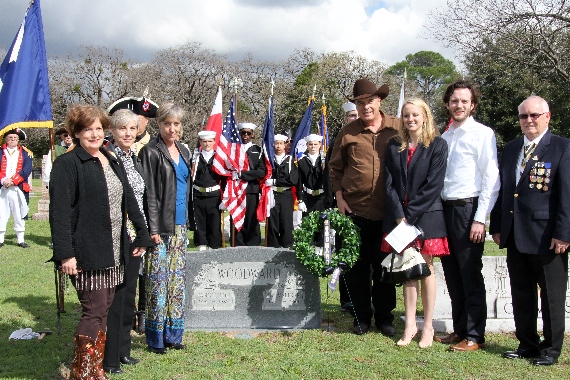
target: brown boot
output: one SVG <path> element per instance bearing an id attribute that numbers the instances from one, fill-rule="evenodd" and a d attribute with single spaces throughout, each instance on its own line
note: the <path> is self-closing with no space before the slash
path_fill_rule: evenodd
<path id="1" fill-rule="evenodd" d="M 91 375 L 94 380 L 109 380 L 103 368 L 103 364 L 105 348 L 106 336 L 105 332 L 103 330 L 99 330 L 97 339 L 95 343 L 95 348 L 94 353 L 91 360 Z"/>
<path id="2" fill-rule="evenodd" d="M 95 351 L 95 341 L 90 337 L 82 335 L 76 335 L 74 339 L 74 346 L 71 366 L 70 379 L 73 380 L 91 380 L 91 357 Z"/>

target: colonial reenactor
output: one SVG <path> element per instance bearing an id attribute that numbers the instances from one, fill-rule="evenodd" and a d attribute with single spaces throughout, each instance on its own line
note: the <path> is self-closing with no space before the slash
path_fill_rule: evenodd
<path id="1" fill-rule="evenodd" d="M 261 241 L 260 227 L 256 213 L 259 202 L 260 189 L 259 182 L 265 175 L 265 164 L 263 159 L 261 147 L 253 143 L 253 139 L 255 136 L 254 132 L 257 126 L 251 123 L 240 123 L 237 125 L 243 145 L 241 149 L 245 149 L 249 163 L 249 170 L 240 172 L 235 175 L 248 182 L 246 192 L 246 212 L 243 225 L 240 231 L 234 231 L 235 242 L 234 246 L 259 246 Z"/>
<path id="2" fill-rule="evenodd" d="M 274 192 L 275 206 L 271 208 L 270 213 L 267 241 L 268 246 L 277 248 L 282 247 L 287 248 L 293 246 L 293 210 L 294 204 L 292 191 L 291 187 L 297 185 L 298 181 L 298 169 L 292 157 L 285 154 L 285 144 L 288 139 L 285 135 L 278 134 L 274 136 L 275 159 L 271 178 L 266 180 L 266 185 L 271 186 Z"/>
<path id="3" fill-rule="evenodd" d="M 54 146 L 55 158 L 56 158 L 67 152 L 67 151 L 73 144 L 73 142 L 70 134 L 62 123 L 60 128 L 55 132 L 55 136 L 60 138 L 61 142 Z M 49 185 L 52 166 L 51 149 L 48 152 L 48 158 L 45 163 L 44 169 L 42 175 L 42 181 Z"/>
<path id="4" fill-rule="evenodd" d="M 132 146 L 131 149 L 138 154 L 142 148 L 144 146 L 153 139 L 146 129 L 150 118 L 155 118 L 158 106 L 155 102 L 143 96 L 142 98 L 128 97 L 122 98 L 114 102 L 108 109 L 109 114 L 111 115 L 116 111 L 120 109 L 128 109 L 135 113 L 139 118 L 139 124 L 137 136 L 135 142 Z"/>
<path id="5" fill-rule="evenodd" d="M 221 198 L 221 184 L 223 177 L 216 173 L 212 168 L 215 152 L 213 148 L 215 143 L 216 131 L 202 131 L 198 133 L 202 150 L 196 158 L 196 163 L 193 168 L 193 196 L 194 214 L 196 229 L 194 232 L 194 244 L 202 251 L 208 248 L 215 249 L 220 248 L 222 239 L 221 230 L 221 217 L 219 209 Z"/>
<path id="6" fill-rule="evenodd" d="M 303 216 L 312 211 L 322 211 L 325 209 L 324 204 L 324 192 L 323 188 L 324 168 L 324 161 L 321 153 L 322 141 L 322 136 L 316 134 L 312 134 L 304 138 L 307 145 L 308 152 L 302 156 L 298 162 L 299 176 L 299 180 L 297 188 L 298 204 L 298 209 L 303 212 Z"/>
<path id="7" fill-rule="evenodd" d="M 5 142 L 0 150 L 0 247 L 4 246 L 4 241 L 7 223 L 10 215 L 13 215 L 14 221 L 14 228 L 18 241 L 17 245 L 22 248 L 27 248 L 30 246 L 24 241 L 25 223 L 28 212 L 29 195 L 30 187 L 28 182 L 28 178 L 32 171 L 32 160 L 28 152 L 19 145 L 19 141 L 25 140 L 26 136 L 22 130 L 16 128 L 5 133 Z"/>

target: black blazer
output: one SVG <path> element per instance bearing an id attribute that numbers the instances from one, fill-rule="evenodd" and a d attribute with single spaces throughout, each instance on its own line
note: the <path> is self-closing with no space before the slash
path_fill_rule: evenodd
<path id="1" fill-rule="evenodd" d="M 443 187 L 447 163 L 448 145 L 441 137 L 436 137 L 428 147 L 420 144 L 412 158 L 408 170 L 407 161 L 408 150 L 398 152 L 400 144 L 396 139 L 392 139 L 388 145 L 385 163 L 386 167 L 385 174 L 385 182 L 387 191 L 386 210 L 383 226 L 383 232 L 389 232 L 397 226 L 396 220 L 405 217 L 408 223 L 415 225 L 423 230 L 425 239 L 448 236 L 444 218 L 442 202 L 440 196 Z M 403 205 L 407 193 L 408 199 L 408 206 Z"/>
<path id="2" fill-rule="evenodd" d="M 59 264 L 63 259 L 76 257 L 78 268 L 85 270 L 105 269 L 114 266 L 113 244 L 111 226 L 109 201 L 105 177 L 100 161 L 84 150 L 80 144 L 73 149 L 58 157 L 54 162 L 51 173 L 49 190 L 50 194 L 49 217 L 52 236 L 53 250 L 52 260 Z M 107 157 L 110 166 L 120 180 L 123 186 L 122 208 L 123 214 L 123 230 L 121 234 L 121 246 L 123 262 L 127 265 L 130 257 L 129 240 L 126 231 L 127 212 L 138 234 L 132 245 L 139 247 L 149 247 L 153 245 L 142 214 L 129 183 L 122 163 L 104 149 L 99 150 Z"/>
<path id="3" fill-rule="evenodd" d="M 530 254 L 555 254 L 549 249 L 552 237 L 565 241 L 570 241 L 570 140 L 554 135 L 548 130 L 540 141 L 527 164 L 518 184 L 516 184 L 516 172 L 524 142 L 524 137 L 519 138 L 508 143 L 504 149 L 501 162 L 499 166 L 501 186 L 498 199 L 491 213 L 490 234 L 501 233 L 500 248 L 504 248 L 512 227 L 514 232 L 514 240 L 517 248 L 520 252 Z M 538 176 L 541 182 L 531 182 L 531 174 L 533 168 L 537 168 L 545 165 L 543 174 Z M 548 178 L 546 175 L 547 165 L 549 167 Z M 538 183 L 542 185 L 541 189 L 536 188 Z M 543 187 L 546 183 L 547 191 Z"/>

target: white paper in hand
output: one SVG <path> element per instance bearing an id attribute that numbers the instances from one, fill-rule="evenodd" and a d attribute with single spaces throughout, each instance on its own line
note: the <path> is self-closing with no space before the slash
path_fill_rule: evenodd
<path id="1" fill-rule="evenodd" d="M 415 238 L 421 234 L 421 231 L 414 226 L 406 222 L 402 222 L 388 234 L 385 239 L 395 251 L 399 253 L 403 251 Z"/>

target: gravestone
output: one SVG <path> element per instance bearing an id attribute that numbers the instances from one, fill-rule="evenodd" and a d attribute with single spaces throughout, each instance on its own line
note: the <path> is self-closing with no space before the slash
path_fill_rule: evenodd
<path id="1" fill-rule="evenodd" d="M 186 257 L 186 329 L 209 330 L 245 329 L 282 330 L 320 328 L 322 319 L 319 278 L 309 273 L 291 250 L 261 247 L 235 247 L 204 251 L 189 251 Z"/>
<path id="2" fill-rule="evenodd" d="M 487 313 L 486 332 L 510 332 L 515 330 L 512 309 L 512 302 L 509 276 L 506 263 L 506 256 L 483 257 L 483 268 L 482 272 L 484 277 L 486 290 L 487 308 Z M 436 300 L 434 314 L 434 327 L 436 331 L 453 331 L 451 308 L 451 302 L 448 293 L 442 266 L 440 262 L 435 262 L 434 266 L 436 277 Z M 566 296 L 566 331 L 570 332 L 570 278 L 569 281 Z M 542 330 L 542 319 L 539 309 L 539 315 L 537 323 L 538 329 Z M 420 317 L 418 320 L 418 325 L 422 325 L 423 321 Z M 539 297 L 537 307 L 541 306 Z"/>
<path id="3" fill-rule="evenodd" d="M 42 193 L 42 198 L 38 202 L 38 211 L 31 216 L 33 220 L 49 220 L 49 193 L 47 187 L 48 184 L 42 180 L 42 187 L 41 185 Z M 50 155 L 44 155 L 42 161 L 42 174 L 45 170 L 46 160 L 51 159 Z"/>

